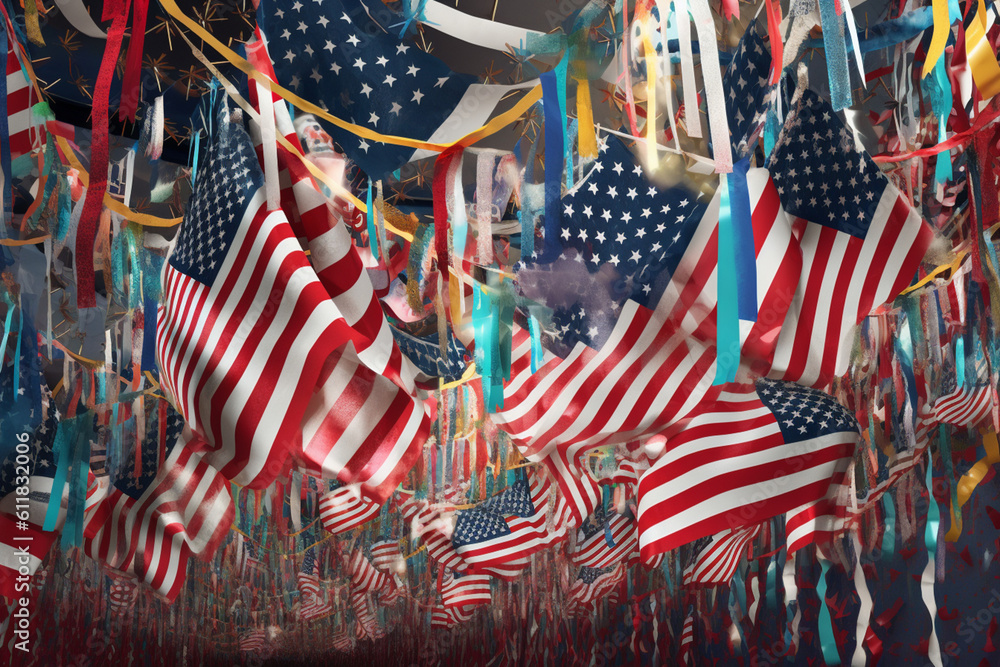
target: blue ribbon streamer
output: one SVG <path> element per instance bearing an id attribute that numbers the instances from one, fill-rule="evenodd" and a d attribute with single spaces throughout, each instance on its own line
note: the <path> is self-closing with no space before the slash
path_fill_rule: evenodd
<path id="1" fill-rule="evenodd" d="M 883 562 L 889 562 L 894 558 L 895 542 L 895 530 L 896 514 L 891 494 L 885 493 L 882 497 L 882 503 L 884 511 L 884 531 L 882 541 L 882 548 L 881 558 Z"/>
<path id="2" fill-rule="evenodd" d="M 720 177 L 720 201 L 718 230 L 717 309 L 717 348 L 716 375 L 712 385 L 719 385 L 734 381 L 740 358 L 739 321 L 737 307 L 738 299 L 735 266 L 736 262 L 729 196 L 728 177 L 723 173 Z"/>
<path id="3" fill-rule="evenodd" d="M 157 304 L 155 300 L 147 298 L 144 303 L 144 318 L 143 345 L 141 355 L 141 370 L 155 372 L 157 368 L 155 356 L 156 352 Z"/>
<path id="4" fill-rule="evenodd" d="M 563 136 L 564 132 L 562 109 L 559 104 L 559 95 L 558 78 L 555 70 L 541 74 L 540 78 L 542 86 L 543 98 L 545 145 L 545 176 L 544 237 L 543 249 L 538 261 L 551 262 L 559 255 L 559 246 L 557 240 L 561 217 L 562 208 L 560 200 L 564 154 Z"/>
<path id="5" fill-rule="evenodd" d="M 369 177 L 367 185 L 367 193 L 366 202 L 367 210 L 366 217 L 369 245 L 373 255 L 377 261 L 379 257 L 378 252 L 378 245 L 377 232 L 375 228 L 374 219 L 375 214 L 372 197 L 372 183 Z"/>
<path id="6" fill-rule="evenodd" d="M 757 292 L 755 242 L 753 233 L 751 205 L 746 177 L 749 166 L 749 155 L 733 164 L 733 172 L 727 176 L 729 199 L 735 245 L 735 263 L 740 279 L 737 284 L 738 316 L 741 320 L 755 322 L 757 318 Z"/>
<path id="7" fill-rule="evenodd" d="M 43 530 L 52 532 L 56 529 L 63 491 L 72 459 L 76 433 L 76 419 L 59 421 L 53 447 L 53 452 L 56 459 L 56 470 L 53 480 L 43 525 Z"/>
<path id="8" fill-rule="evenodd" d="M 826 599 L 827 585 L 827 575 L 830 565 L 826 559 L 820 558 L 820 563 L 822 570 L 816 589 L 821 604 L 818 624 L 821 643 L 821 648 L 825 663 L 829 666 L 834 667 L 841 664 L 840 657 L 833 632 L 832 620 Z"/>
<path id="9" fill-rule="evenodd" d="M 17 308 L 18 314 L 18 325 L 16 333 L 14 362 L 13 365 L 13 397 L 16 402 L 20 392 L 20 379 L 21 373 L 20 371 L 21 347 L 24 315 L 22 307 Z M 0 348 L 0 354 L 6 349 L 6 346 Z"/>
<path id="10" fill-rule="evenodd" d="M 827 64 L 831 101 L 835 111 L 841 110 L 850 106 L 852 102 L 852 96 L 847 61 L 847 53 L 843 19 L 836 14 L 835 0 L 819 0 L 820 12 L 823 35 L 824 48 Z"/>

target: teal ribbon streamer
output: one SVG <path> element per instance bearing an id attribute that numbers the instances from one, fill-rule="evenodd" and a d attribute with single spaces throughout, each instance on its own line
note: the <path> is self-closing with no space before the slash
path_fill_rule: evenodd
<path id="1" fill-rule="evenodd" d="M 965 343 L 963 335 L 957 335 L 955 342 L 956 383 L 959 389 L 965 386 Z"/>
<path id="2" fill-rule="evenodd" d="M 821 602 L 820 608 L 819 629 L 822 653 L 827 666 L 834 667 L 841 664 L 840 656 L 837 647 L 833 631 L 832 620 L 826 599 L 827 585 L 827 575 L 830 565 L 826 559 L 820 558 L 822 572 L 816 587 L 817 593 Z"/>
<path id="3" fill-rule="evenodd" d="M 740 320 L 755 322 L 757 318 L 757 292 L 755 242 L 753 232 L 751 203 L 746 179 L 749 166 L 749 155 L 733 164 L 733 172 L 727 177 L 730 208 L 735 246 L 735 264 L 741 278 L 737 283 L 738 315 Z"/>
<path id="4" fill-rule="evenodd" d="M 15 309 L 15 305 L 9 293 L 4 291 L 2 298 L 7 307 L 2 338 L 0 338 L 0 351 L 6 351 L 9 336 L 11 329 L 11 324 L 13 313 Z M 19 372 L 15 363 L 14 369 L 15 377 Z M 0 362 L 0 373 L 2 373 L 3 368 Z M 0 357 L 1 362 L 3 357 Z"/>
<path id="5" fill-rule="evenodd" d="M 53 450 L 56 461 L 56 469 L 47 506 L 43 530 L 52 532 L 56 529 L 63 491 L 73 456 L 77 428 L 76 419 L 68 419 L 59 422 L 53 446 Z"/>
<path id="6" fill-rule="evenodd" d="M 372 183 L 369 177 L 367 187 L 367 195 L 366 202 L 367 210 L 366 217 L 369 242 L 369 246 L 375 259 L 379 260 L 378 242 L 377 233 L 374 220 L 375 213 L 373 205 L 372 192 Z"/>
<path id="7" fill-rule="evenodd" d="M 88 417 L 92 418 L 93 413 L 89 412 L 75 419 L 77 426 L 74 439 L 72 470 L 69 489 L 69 499 L 65 524 L 63 530 L 60 543 L 62 548 L 67 549 L 72 546 L 78 546 L 83 544 L 83 520 L 85 504 L 87 481 L 89 470 L 90 444 L 84 429 Z"/>
<path id="8" fill-rule="evenodd" d="M 739 329 L 737 306 L 738 301 L 733 227 L 729 197 L 728 177 L 723 173 L 720 177 L 720 200 L 718 234 L 717 307 L 717 350 L 716 373 L 713 385 L 719 385 L 734 381 L 739 361 L 740 352 Z"/>
<path id="9" fill-rule="evenodd" d="M 540 324 L 537 318 L 534 314 L 529 314 L 529 331 L 531 343 L 531 373 L 534 374 L 540 366 L 544 353 L 541 342 L 540 331 Z"/>
<path id="10" fill-rule="evenodd" d="M 850 106 L 852 101 L 843 19 L 836 13 L 835 0 L 819 0 L 821 24 L 823 29 L 823 37 L 830 89 L 831 101 L 835 111 L 839 111 Z"/>
<path id="11" fill-rule="evenodd" d="M 776 591 L 776 558 L 772 558 L 768 566 L 766 573 L 766 578 L 765 601 L 767 607 L 771 612 L 776 611 L 777 596 Z"/>
<path id="12" fill-rule="evenodd" d="M 473 308 L 472 315 L 476 347 L 475 352 L 477 366 L 481 379 L 485 409 L 489 412 L 496 412 L 498 398 L 494 394 L 495 384 L 493 370 L 495 366 L 494 358 L 496 346 L 494 342 L 493 312 L 490 295 L 484 292 L 480 287 L 473 289 Z M 498 400 L 502 403 L 502 389 Z"/>
<path id="13" fill-rule="evenodd" d="M 882 497 L 882 503 L 884 511 L 884 531 L 882 539 L 881 558 L 883 562 L 889 562 L 894 558 L 895 540 L 895 530 L 896 516 L 895 509 L 891 494 L 885 493 Z"/>
<path id="14" fill-rule="evenodd" d="M 196 180 L 196 176 L 198 164 L 200 148 L 200 137 L 201 133 L 199 129 L 195 134 L 193 145 L 193 156 L 191 168 L 191 179 L 192 187 Z"/>
<path id="15" fill-rule="evenodd" d="M 940 142 L 947 140 L 947 122 L 952 106 L 952 90 L 950 82 L 945 70 L 945 58 L 941 57 L 934 68 L 934 76 L 927 78 L 931 101 L 932 112 L 938 117 L 938 137 Z M 953 176 L 950 151 L 943 151 L 936 157 L 935 172 L 935 180 L 939 185 L 951 180 Z"/>
<path id="16" fill-rule="evenodd" d="M 17 308 L 18 314 L 18 324 L 16 333 L 15 348 L 15 353 L 13 367 L 13 398 L 16 402 L 20 392 L 20 370 L 21 346 L 24 314 L 22 308 Z M 0 354 L 7 348 L 4 346 L 0 348 Z"/>
<path id="17" fill-rule="evenodd" d="M 926 486 L 929 496 L 927 522 L 925 528 L 925 544 L 928 551 L 928 558 L 933 561 L 936 557 L 936 553 L 940 519 L 940 511 L 936 500 L 933 494 L 933 468 L 929 455 L 928 457 L 926 476 Z"/>

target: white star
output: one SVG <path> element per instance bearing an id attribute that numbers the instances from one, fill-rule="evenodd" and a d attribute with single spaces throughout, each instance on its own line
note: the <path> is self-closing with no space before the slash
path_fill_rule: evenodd
<path id="1" fill-rule="evenodd" d="M 344 21 L 350 24 L 352 23 L 352 22 L 349 16 L 346 12 L 343 12 L 341 17 L 339 18 Z"/>
<path id="2" fill-rule="evenodd" d="M 593 215 L 592 211 L 592 207 L 588 205 L 584 207 L 583 214 L 584 215 L 588 217 L 589 220 Z"/>
<path id="3" fill-rule="evenodd" d="M 561 237 L 565 240 L 569 240 L 571 236 L 570 230 L 567 228 L 561 228 Z"/>
<path id="4" fill-rule="evenodd" d="M 288 28 L 284 29 L 281 35 L 282 38 L 288 40 L 291 36 L 290 30 L 289 32 Z"/>
<path id="5" fill-rule="evenodd" d="M 396 80 L 397 79 L 390 74 L 385 77 L 383 83 L 389 85 L 387 86 L 392 87 L 392 85 Z"/>
<path id="6" fill-rule="evenodd" d="M 610 263 L 617 267 L 620 261 L 617 255 L 611 255 L 609 262 Z"/>
<path id="7" fill-rule="evenodd" d="M 362 95 L 363 94 L 368 98 L 370 99 L 370 93 L 371 93 L 373 89 L 365 83 L 363 83 L 361 91 Z"/>
<path id="8" fill-rule="evenodd" d="M 417 76 L 417 72 L 421 69 L 411 64 L 407 70 L 406 74 L 413 76 Z"/>
<path id="9" fill-rule="evenodd" d="M 617 192 L 615 187 L 611 186 L 610 185 L 607 192 L 608 196 L 609 196 L 613 199 L 617 196 Z"/>
<path id="10" fill-rule="evenodd" d="M 300 21 L 298 25 L 297 30 L 299 30 L 304 34 L 308 29 L 307 25 L 303 22 Z"/>
<path id="11" fill-rule="evenodd" d="M 389 61 L 383 56 L 379 56 L 379 57 L 376 62 L 376 64 L 377 64 L 384 67 Z"/>
<path id="12" fill-rule="evenodd" d="M 615 163 L 615 165 L 612 170 L 616 172 L 616 174 L 621 175 L 621 174 L 623 170 L 621 163 Z"/>
<path id="13" fill-rule="evenodd" d="M 373 125 L 377 125 L 377 124 L 380 119 L 378 115 L 373 112 L 370 115 L 369 122 L 373 124 Z"/>
<path id="14" fill-rule="evenodd" d="M 424 96 L 418 88 L 414 93 L 412 98 L 410 100 L 415 102 L 419 105 L 422 98 Z"/>
<path id="15" fill-rule="evenodd" d="M 360 149 L 367 153 L 370 146 L 367 142 L 366 140 L 362 139 L 359 145 Z"/>
<path id="16" fill-rule="evenodd" d="M 605 235 L 603 231 L 599 231 L 595 236 L 595 240 L 602 243 L 605 241 Z"/>
<path id="17" fill-rule="evenodd" d="M 604 209 L 603 212 L 600 217 L 602 217 L 606 221 L 610 221 L 611 217 L 612 217 L 610 213 L 607 209 Z"/>
<path id="18" fill-rule="evenodd" d="M 360 42 L 360 41 L 357 37 L 357 36 L 352 34 L 346 41 L 350 43 L 351 45 L 356 47 Z"/>
<path id="19" fill-rule="evenodd" d="M 318 68 L 314 68 L 313 67 L 311 75 L 310 73 L 310 78 L 313 78 L 319 84 L 322 80 L 322 75 L 318 72 Z"/>
<path id="20" fill-rule="evenodd" d="M 585 228 L 581 228 L 578 233 L 578 237 L 583 241 L 586 242 L 588 237 L 588 235 Z"/>
<path id="21" fill-rule="evenodd" d="M 301 11 L 302 5 L 303 7 L 302 3 L 297 0 L 292 6 L 293 9 L 297 11 Z"/>
<path id="22" fill-rule="evenodd" d="M 572 216 L 574 213 L 574 209 L 572 205 L 573 204 L 568 204 L 564 206 L 564 214 L 568 216 Z"/>
<path id="23" fill-rule="evenodd" d="M 619 232 L 616 236 L 616 242 L 620 244 L 624 242 L 625 240 L 625 236 L 623 233 Z"/>
<path id="24" fill-rule="evenodd" d="M 442 77 L 438 78 L 436 83 L 434 87 L 436 88 L 441 87 L 448 81 L 449 77 L 445 76 L 446 77 Z"/>
<path id="25" fill-rule="evenodd" d="M 627 196 L 631 199 L 629 200 L 633 200 L 638 196 L 635 188 L 629 188 L 628 191 Z"/>
<path id="26" fill-rule="evenodd" d="M 307 44 L 304 50 L 310 56 L 314 55 L 314 51 L 310 44 Z"/>
<path id="27" fill-rule="evenodd" d="M 390 112 L 398 116 L 401 109 L 401 107 L 398 103 L 394 102 L 393 102 L 391 107 Z"/>
<path id="28" fill-rule="evenodd" d="M 341 68 L 338 63 L 332 63 L 330 69 L 336 74 L 334 75 L 339 75 Z"/>
<path id="29" fill-rule="evenodd" d="M 329 21 L 325 16 L 321 16 L 317 22 L 325 28 L 329 22 Z"/>
<path id="30" fill-rule="evenodd" d="M 326 39 L 326 43 L 323 50 L 328 50 L 331 54 L 336 47 L 336 45 L 331 41 Z"/>
<path id="31" fill-rule="evenodd" d="M 409 47 L 408 45 L 400 44 L 398 45 L 397 46 L 397 55 L 401 54 L 405 54 L 408 51 Z"/>
<path id="32" fill-rule="evenodd" d="M 288 60 L 290 63 L 293 62 L 295 55 L 291 50 L 287 50 L 286 55 L 285 54 L 284 59 Z"/>
<path id="33" fill-rule="evenodd" d="M 357 58 L 354 63 L 354 66 L 358 68 L 360 72 L 364 70 L 363 69 L 366 64 L 361 58 Z"/>

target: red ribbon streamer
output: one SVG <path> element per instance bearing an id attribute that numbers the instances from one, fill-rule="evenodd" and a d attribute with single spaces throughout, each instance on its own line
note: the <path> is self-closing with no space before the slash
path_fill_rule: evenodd
<path id="1" fill-rule="evenodd" d="M 123 121 L 127 118 L 134 122 L 141 90 L 140 79 L 141 63 L 149 0 L 135 0 L 132 8 L 133 14 L 132 26 L 122 86 L 122 94 L 119 109 L 119 121 Z"/>
<path id="2" fill-rule="evenodd" d="M 109 103 L 110 89 L 125 30 L 130 0 L 124 0 L 120 5 L 109 30 L 105 51 L 94 90 L 93 100 L 91 157 L 89 181 L 82 213 L 78 224 L 75 249 L 75 258 L 77 273 L 77 307 L 83 308 L 96 306 L 95 279 L 93 257 L 97 228 L 102 209 L 107 183 L 109 140 Z M 110 3 L 105 3 L 105 15 L 109 10 Z"/>

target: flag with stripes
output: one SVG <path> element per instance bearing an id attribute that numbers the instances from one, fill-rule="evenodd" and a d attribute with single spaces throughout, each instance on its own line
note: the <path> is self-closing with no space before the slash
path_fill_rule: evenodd
<path id="1" fill-rule="evenodd" d="M 399 541 L 388 539 L 384 539 L 375 542 L 370 546 L 371 554 L 371 562 L 373 566 L 380 570 L 388 572 L 392 572 L 402 558 Z"/>
<path id="2" fill-rule="evenodd" d="M 373 640 L 378 639 L 384 636 L 384 631 L 380 625 L 374 609 L 373 602 L 369 593 L 353 589 L 350 594 L 351 605 L 356 621 L 356 638 L 361 639 L 369 638 Z"/>
<path id="3" fill-rule="evenodd" d="M 612 513 L 608 519 L 602 511 L 598 510 L 584 521 L 579 529 L 577 543 L 570 556 L 574 564 L 598 569 L 608 567 L 623 561 L 627 563 L 638 556 L 638 538 L 635 520 L 629 511 L 624 514 Z"/>
<path id="4" fill-rule="evenodd" d="M 613 137 L 603 141 L 592 171 L 564 199 L 563 221 L 559 234 L 563 257 L 547 265 L 528 262 L 517 274 L 522 295 L 552 307 L 552 351 L 532 374 L 530 337 L 523 332 L 515 336 L 510 382 L 504 388 L 504 408 L 492 416 L 529 460 L 547 462 L 578 522 L 596 507 L 597 493 L 579 485 L 585 474 L 579 463 L 582 453 L 600 446 L 643 442 L 686 416 L 710 390 L 715 374 L 718 224 L 719 196 L 706 205 L 697 194 L 681 186 L 663 188 L 647 180 L 625 144 Z M 756 257 L 758 311 L 765 315 L 741 328 L 742 356 L 755 359 L 770 356 L 774 338 L 799 275 L 801 260 L 787 224 L 782 224 L 777 192 L 764 173 L 748 179 Z"/>
<path id="5" fill-rule="evenodd" d="M 40 101 L 34 89 L 29 83 L 23 72 L 15 50 L 14 42 L 8 34 L 7 47 L 6 80 L 7 102 L 7 117 L 10 153 L 12 159 L 31 152 L 33 146 L 39 139 L 39 118 L 32 119 L 31 108 Z"/>
<path id="6" fill-rule="evenodd" d="M 355 548 L 350 558 L 349 567 L 352 594 L 356 592 L 366 593 L 378 591 L 384 588 L 390 581 L 390 576 L 372 566 L 370 545 L 365 544 L 359 548 Z"/>
<path id="7" fill-rule="evenodd" d="M 846 372 L 856 326 L 880 305 L 893 299 L 911 281 L 933 238 L 933 232 L 865 152 L 857 149 L 852 133 L 843 125 L 828 102 L 807 89 L 789 110 L 768 164 L 783 209 L 790 218 L 802 259 L 802 272 L 777 339 L 768 376 L 819 388 Z"/>
<path id="8" fill-rule="evenodd" d="M 990 413 L 993 407 L 992 389 L 989 384 L 977 384 L 970 386 L 966 383 L 956 387 L 955 377 L 949 377 L 946 381 L 942 394 L 935 402 L 933 407 L 935 419 L 939 422 L 965 427 L 974 427 L 983 421 Z"/>
<path id="9" fill-rule="evenodd" d="M 332 610 L 332 606 L 323 600 L 320 584 L 318 563 L 315 558 L 314 549 L 310 548 L 306 552 L 301 569 L 297 574 L 297 588 L 300 596 L 299 617 L 304 620 L 308 620 L 329 614 Z"/>
<path id="10" fill-rule="evenodd" d="M 435 605 L 432 610 L 431 621 L 431 627 L 446 629 L 455 627 L 464 623 L 471 619 L 474 613 L 474 606 L 468 606 L 461 607 L 456 606 Z"/>
<path id="11" fill-rule="evenodd" d="M 566 538 L 567 530 L 565 524 L 558 523 L 550 529 L 547 525 L 548 500 L 553 490 L 551 483 L 532 472 L 519 475 L 514 484 L 471 509 L 458 511 L 452 541 L 453 546 L 462 560 L 468 564 L 471 571 L 486 572 L 516 565 L 520 570 L 528 564 L 527 556 Z"/>
<path id="12" fill-rule="evenodd" d="M 593 609 L 596 602 L 604 597 L 624 579 L 626 570 L 624 564 L 620 563 L 618 565 L 602 568 L 581 567 L 575 580 L 566 595 L 566 614 L 571 615 L 580 615 Z"/>
<path id="13" fill-rule="evenodd" d="M 292 151 L 278 146 L 277 159 L 281 206 L 297 236 L 301 237 L 308 247 L 313 269 L 347 326 L 341 329 L 347 340 L 324 361 L 316 390 L 310 397 L 302 427 L 293 449 L 302 467 L 315 476 L 339 479 L 343 484 L 360 485 L 361 495 L 379 504 L 389 496 L 415 462 L 430 431 L 431 409 L 416 394 L 417 369 L 398 347 L 361 258 L 345 224 L 317 186 L 302 162 L 303 151 L 284 101 L 272 94 L 269 99 L 257 86 L 251 86 L 251 99 L 263 114 L 273 115 L 276 131 L 288 140 Z M 248 45 L 248 55 L 261 71 L 275 79 L 265 43 L 258 40 Z M 262 134 L 257 124 L 251 124 L 259 162 L 266 165 Z"/>
<path id="14" fill-rule="evenodd" d="M 454 509 L 431 504 L 425 499 L 419 499 L 411 494 L 401 494 L 396 503 L 404 519 L 410 526 L 411 539 L 419 539 L 426 548 L 429 558 L 444 568 L 464 572 L 468 567 L 456 550 L 451 541 L 453 528 Z"/>
<path id="15" fill-rule="evenodd" d="M 720 532 L 710 538 L 695 555 L 692 564 L 683 572 L 683 583 L 687 586 L 703 586 L 728 585 L 735 573 L 738 566 L 748 556 L 748 547 L 760 532 L 760 524 Z"/>
<path id="16" fill-rule="evenodd" d="M 694 663 L 694 653 L 693 655 L 695 626 L 694 617 L 695 610 L 691 609 L 685 619 L 679 643 L 679 661 L 686 666 L 693 667 Z"/>
<path id="17" fill-rule="evenodd" d="M 443 607 L 453 607 L 476 606 L 491 603 L 491 587 L 489 575 L 481 574 L 464 574 L 448 570 L 441 579 L 439 590 Z"/>
<path id="18" fill-rule="evenodd" d="M 663 552 L 708 535 L 755 524 L 825 497 L 831 484 L 839 483 L 850 466 L 859 437 L 856 418 L 832 397 L 820 391 L 764 378 L 748 384 L 727 383 L 715 399 L 702 401 L 683 423 L 665 432 L 665 450 L 639 482 L 638 513 L 641 552 L 645 555 Z"/>
<path id="19" fill-rule="evenodd" d="M 187 562 L 191 555 L 210 558 L 229 532 L 235 512 L 228 481 L 209 463 L 203 443 L 186 428 L 182 417 L 171 409 L 167 416 L 165 458 L 160 466 L 158 448 L 149 444 L 157 441 L 159 415 L 152 420 L 140 453 L 141 465 L 137 471 L 130 461 L 125 463 L 107 496 L 87 518 L 84 528 L 84 550 L 89 556 L 114 568 L 131 573 L 171 601 L 180 590 L 185 578 Z"/>
<path id="20" fill-rule="evenodd" d="M 379 514 L 379 505 L 371 499 L 364 497 L 358 487 L 353 485 L 338 488 L 323 495 L 319 502 L 320 519 L 324 529 L 335 535 L 349 531 L 363 524 Z"/>
<path id="21" fill-rule="evenodd" d="M 251 629 L 243 634 L 240 638 L 239 645 L 241 652 L 252 652 L 257 653 L 264 652 L 269 646 L 268 630 L 264 629 Z"/>
<path id="22" fill-rule="evenodd" d="M 123 614 L 129 611 L 133 608 L 138 597 L 139 591 L 136 580 L 126 575 L 120 575 L 109 572 L 108 583 L 108 596 L 109 606 L 116 614 Z"/>

